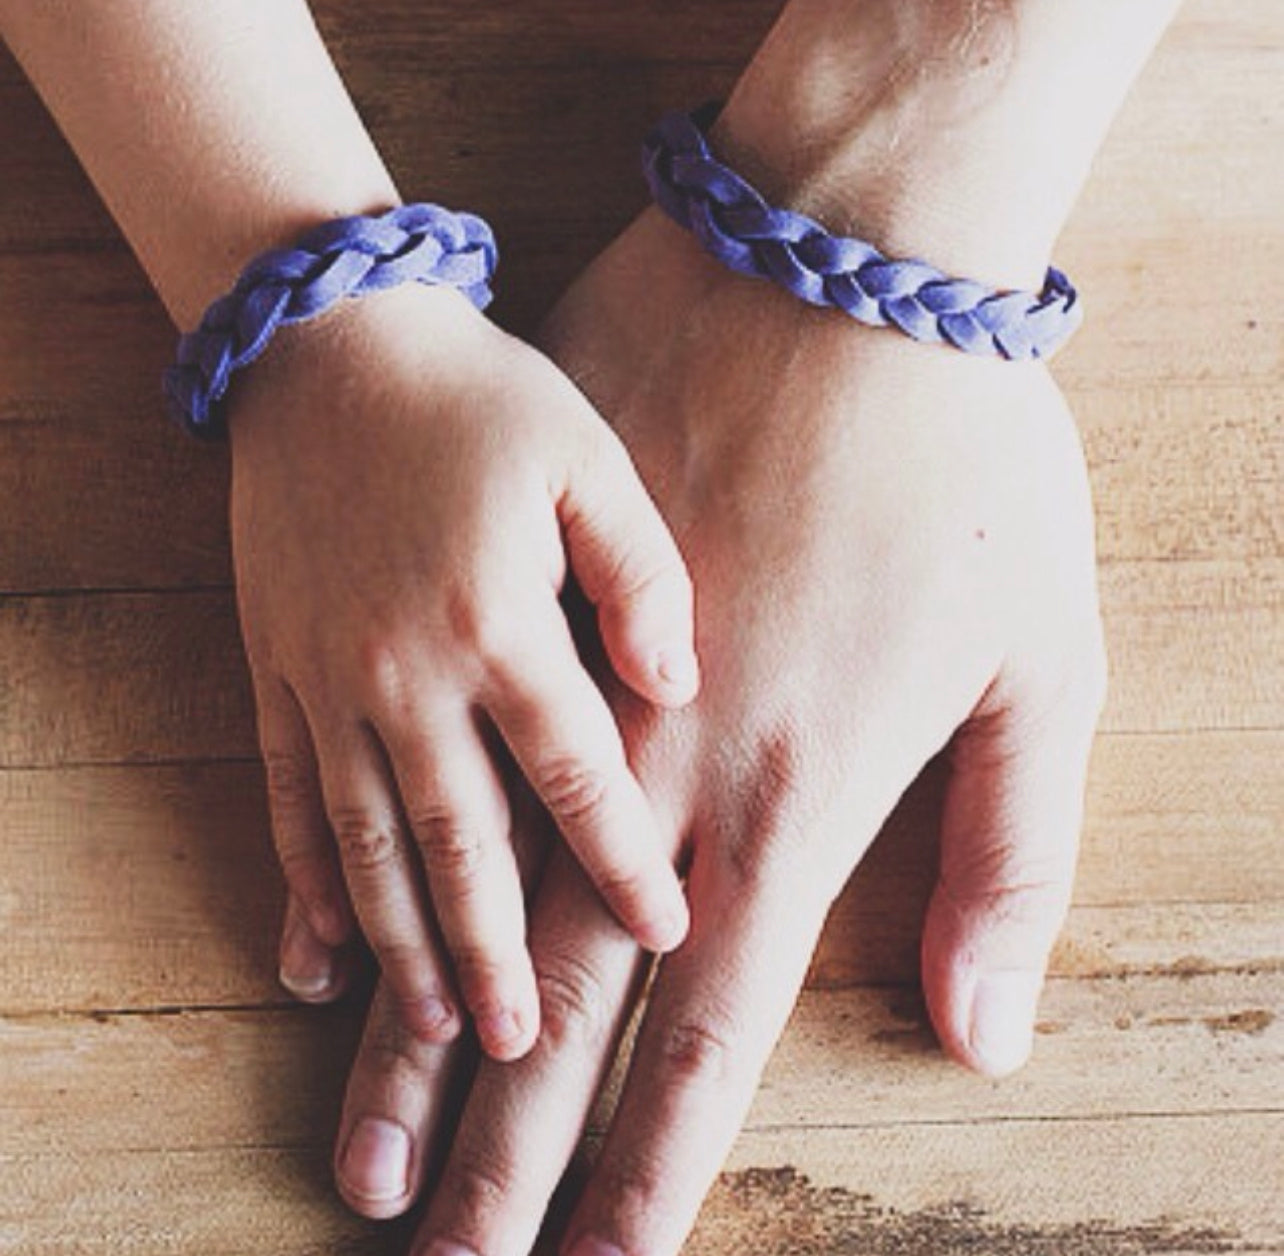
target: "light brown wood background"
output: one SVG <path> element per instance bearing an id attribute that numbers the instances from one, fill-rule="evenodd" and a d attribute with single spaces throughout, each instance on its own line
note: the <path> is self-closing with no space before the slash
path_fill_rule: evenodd
<path id="1" fill-rule="evenodd" d="M 1055 960 L 1033 1064 L 1002 1085 L 973 1079 L 938 1056 L 916 992 L 915 944 L 933 857 L 934 780 L 921 782 L 842 900 L 795 1018 L 689 1250 L 698 1254 L 1115 1256 L 1284 1252 L 1284 2 L 1191 0 L 1119 121 L 1058 253 L 1091 303 L 1087 328 L 1055 367 L 1081 418 L 1095 484 L 1114 687 L 1095 761 L 1077 902 Z M 360 1013 L 296 1008 L 273 983 L 279 899 L 228 576 L 224 454 L 183 441 L 161 416 L 157 378 L 173 342 L 164 314 L 18 69 L 0 56 L 0 1251 L 8 1253 L 393 1253 L 404 1249 L 405 1226 L 374 1227 L 346 1215 L 327 1182 L 328 1144 Z M 319 14 L 365 115 L 407 190 L 486 211 L 507 245 L 499 317 L 521 330 L 642 202 L 636 140 L 662 108 L 720 92 L 769 22 L 777 0 L 472 3 L 323 0 Z"/>

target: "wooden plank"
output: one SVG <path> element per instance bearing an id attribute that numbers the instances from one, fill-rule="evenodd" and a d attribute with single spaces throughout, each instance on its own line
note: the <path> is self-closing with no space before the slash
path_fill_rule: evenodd
<path id="1" fill-rule="evenodd" d="M 1050 961 L 1050 973 L 1057 978 L 1120 978 L 1242 971 L 1250 972 L 1284 972 L 1284 902 L 1212 903 L 1158 901 L 1100 906 L 1073 904 Z M 848 988 L 859 985 L 908 983 L 917 980 L 925 896 L 875 898 L 877 880 L 858 878 L 836 904 L 813 960 L 807 983 L 813 988 Z M 1076 893 L 1090 893 L 1094 886 L 1080 877 Z M 919 872 L 926 881 L 930 867 Z"/>
<path id="2" fill-rule="evenodd" d="M 686 1251 L 693 1256 L 720 1256 L 751 1251 L 769 1256 L 811 1256 L 916 1253 L 951 1256 L 982 1252 L 990 1256 L 1185 1256 L 1214 1252 L 1278 1253 L 1284 1243 L 1283 1119 L 1273 1114 L 1107 1121 L 970 1123 L 876 1131 L 760 1131 L 743 1135 Z"/>
<path id="3" fill-rule="evenodd" d="M 193 1153 L 157 1148 L 139 1152 L 76 1154 L 60 1152 L 0 1162 L 0 1252 L 12 1256 L 222 1256 L 251 1249 L 259 1256 L 358 1256 L 406 1256 L 412 1231 L 405 1223 L 387 1227 L 361 1221 L 345 1209 L 330 1185 L 328 1155 L 317 1149 L 225 1149 L 215 1153 Z"/>
<path id="4" fill-rule="evenodd" d="M 1263 729 L 1280 727 L 1284 692 L 1284 565 L 1270 559 L 1229 562 L 1114 564 L 1101 569 L 1101 598 L 1111 665 L 1110 695 L 1101 725 L 1104 730 L 1153 732 L 1220 728 Z"/>
<path id="5" fill-rule="evenodd" d="M 6 1010 L 121 1008 L 285 1002 L 287 997 L 276 983 L 276 948 L 283 892 L 269 833 L 259 765 L 235 764 L 0 774 L 0 811 L 6 837 L 0 849 L 0 915 L 7 938 L 0 955 L 0 987 Z"/>
<path id="6" fill-rule="evenodd" d="M 154 593 L 0 598 L 0 657 L 12 661 L 0 679 L 0 766 L 15 767 L 80 762 L 138 761 L 247 756 L 255 752 L 252 705 L 231 591 L 195 589 L 174 596 Z M 1284 561 L 1116 564 L 1102 571 L 1102 593 L 1113 666 L 1111 695 L 1102 728 L 1114 732 L 1279 728 L 1284 676 Z"/>
<path id="7" fill-rule="evenodd" d="M 1216 387 L 1170 389 L 1159 386 L 1072 389 L 1068 394 L 1082 434 L 1095 497 L 1098 553 L 1100 562 L 1251 559 L 1284 556 L 1284 411 L 1278 383 L 1247 387 L 1219 383 Z"/>
<path id="8" fill-rule="evenodd" d="M 281 897 L 257 762 L 0 772 L 0 808 L 6 837 L 0 845 L 0 914 L 7 940 L 0 952 L 0 1007 L 11 1012 L 284 1002 L 275 982 L 275 944 Z M 1284 870 L 1276 854 L 1284 807 L 1284 779 L 1276 768 L 1284 749 L 1282 734 L 1208 734 L 1177 737 L 1105 737 L 1099 743 L 1073 911 L 1052 965 L 1056 975 L 1087 977 L 1284 969 Z M 940 769 L 915 785 L 834 907 L 810 977 L 818 987 L 915 982 L 922 915 L 934 879 Z"/>
<path id="9" fill-rule="evenodd" d="M 922 1253 L 943 1256 L 1198 1256 L 1233 1251 L 1239 1256 L 1277 1256 L 1284 1241 L 1277 1182 L 1263 1172 L 1262 1154 L 1284 1141 L 1284 1121 L 1277 1115 L 1199 1116 L 1116 1121 L 961 1124 L 893 1130 L 765 1130 L 743 1134 L 685 1250 L 693 1256 L 895 1256 Z M 213 1153 L 152 1150 L 112 1155 L 53 1152 L 7 1162 L 8 1187 L 0 1196 L 0 1252 L 23 1256 L 218 1256 L 243 1249 L 250 1233 L 255 1251 L 270 1256 L 303 1256 L 318 1252 L 405 1255 L 412 1230 L 404 1224 L 376 1227 L 347 1216 L 329 1190 L 326 1159 L 318 1150 L 233 1148 Z M 538 1248 L 538 1256 L 553 1256 L 552 1244 Z"/>
<path id="10" fill-rule="evenodd" d="M 939 1051 L 917 994 L 893 989 L 805 993 L 766 1073 L 747 1122 L 749 1130 L 902 1128 L 962 1121 L 1059 1120 L 1281 1110 L 1277 1081 L 1284 1058 L 1284 975 L 1222 975 L 1133 981 L 1052 981 L 1045 995 L 1035 1057 L 1022 1072 L 1000 1083 L 982 1080 L 947 1060 Z M 362 1019 L 360 1006 L 337 1009 L 32 1016 L 0 1019 L 0 1157 L 34 1156 L 54 1145 L 66 1152 L 313 1145 L 330 1131 Z M 136 1102 L 149 1094 L 166 1096 L 163 1104 Z"/>

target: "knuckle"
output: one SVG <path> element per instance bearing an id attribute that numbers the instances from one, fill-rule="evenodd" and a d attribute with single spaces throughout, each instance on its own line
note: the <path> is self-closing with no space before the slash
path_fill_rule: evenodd
<path id="1" fill-rule="evenodd" d="M 1075 851 L 1054 848 L 1038 852 L 1025 849 L 1010 841 L 980 844 L 964 862 L 954 861 L 948 872 L 942 869 L 941 885 L 952 900 L 993 927 L 1029 927 L 1042 933 L 1058 925 L 1070 901 Z"/>
<path id="2" fill-rule="evenodd" d="M 609 1200 L 614 1214 L 621 1217 L 640 1217 L 648 1214 L 658 1200 L 663 1200 L 670 1192 L 665 1189 L 663 1169 L 654 1156 L 643 1151 L 620 1149 L 602 1161 L 595 1170 L 596 1188 L 601 1199 Z"/>
<path id="3" fill-rule="evenodd" d="M 400 843 L 396 825 L 389 819 L 361 806 L 339 806 L 331 809 L 330 822 L 345 867 L 361 872 L 381 871 L 396 863 L 400 856 Z"/>
<path id="4" fill-rule="evenodd" d="M 514 1193 L 520 1184 L 520 1179 L 512 1164 L 499 1147 L 491 1145 L 477 1146 L 470 1141 L 457 1144 L 446 1168 L 443 1195 L 450 1200 L 455 1215 L 476 1220 L 511 1205 Z"/>
<path id="5" fill-rule="evenodd" d="M 623 867 L 616 863 L 603 868 L 594 869 L 592 878 L 601 896 L 626 923 L 640 922 L 647 914 L 647 909 L 654 897 L 650 892 L 650 881 L 642 871 Z"/>
<path id="6" fill-rule="evenodd" d="M 390 927 L 382 922 L 366 923 L 365 929 L 372 950 L 376 953 L 382 972 L 386 976 L 394 1001 L 399 1005 L 407 1008 L 419 1002 L 427 995 L 440 993 L 436 964 L 426 939 L 405 933 L 395 926 Z"/>
<path id="7" fill-rule="evenodd" d="M 511 637 L 508 618 L 499 608 L 506 605 L 506 601 L 480 596 L 476 588 L 456 588 L 447 593 L 445 602 L 447 622 L 455 645 L 487 666 L 501 666 L 510 654 Z"/>
<path id="8" fill-rule="evenodd" d="M 293 813 L 310 805 L 317 791 L 317 780 L 308 759 L 295 751 L 264 747 L 263 757 L 268 793 L 273 805 L 289 813 Z"/>
<path id="9" fill-rule="evenodd" d="M 671 1076 L 684 1085 L 715 1086 L 725 1082 L 731 1073 L 735 1057 L 736 1036 L 730 1025 L 713 1016 L 706 1015 L 680 1019 L 662 1029 L 661 1051 Z"/>
<path id="10" fill-rule="evenodd" d="M 536 790 L 559 824 L 579 829 L 594 827 L 600 822 L 608 804 L 611 791 L 607 775 L 601 770 L 576 760 L 562 758 L 551 760 L 538 768 L 535 782 Z"/>
<path id="11" fill-rule="evenodd" d="M 394 1017 L 388 1026 L 368 1040 L 362 1052 L 364 1070 L 378 1077 L 385 1093 L 402 1093 L 422 1088 L 424 1084 L 424 1048 L 404 1026 L 400 1017 Z"/>
<path id="12" fill-rule="evenodd" d="M 422 852 L 429 875 L 448 878 L 459 890 L 465 890 L 476 881 L 485 859 L 485 845 L 477 824 L 464 818 L 458 811 L 444 805 L 419 806 L 409 814 L 408 818 Z"/>
<path id="13" fill-rule="evenodd" d="M 541 1009 L 542 1041 L 554 1052 L 568 1043 L 576 1043 L 591 1048 L 604 1042 L 610 1034 L 611 1017 L 608 1011 L 606 993 L 600 976 L 591 965 L 567 953 L 537 961 L 536 977 Z"/>
<path id="14" fill-rule="evenodd" d="M 449 949 L 457 980 L 468 1004 L 476 1011 L 492 1001 L 494 995 L 504 984 L 505 974 L 518 965 L 497 948 L 475 939 L 462 942 L 452 943 Z"/>
<path id="15" fill-rule="evenodd" d="M 354 661 L 357 677 L 364 689 L 386 703 L 395 704 L 406 688 L 403 662 L 386 635 L 380 634 L 361 638 L 355 645 Z"/>
<path id="16" fill-rule="evenodd" d="M 329 909 L 333 899 L 332 864 L 326 854 L 309 848 L 278 842 L 277 853 L 282 872 L 289 886 L 308 909 Z"/>

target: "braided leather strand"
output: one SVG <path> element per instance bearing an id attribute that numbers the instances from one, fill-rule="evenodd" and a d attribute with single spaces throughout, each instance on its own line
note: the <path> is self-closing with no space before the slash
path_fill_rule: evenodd
<path id="1" fill-rule="evenodd" d="M 481 218 L 422 203 L 401 206 L 378 216 L 337 219 L 315 228 L 291 247 L 267 252 L 249 264 L 232 290 L 209 307 L 196 330 L 180 338 L 176 363 L 165 372 L 163 383 L 171 414 L 189 433 L 216 440 L 226 432 L 220 405 L 234 372 L 256 360 L 278 328 L 318 316 L 344 298 L 360 296 L 408 282 L 449 285 L 460 290 L 480 310 L 492 299 L 489 284 L 498 260 L 493 233 Z"/>
<path id="2" fill-rule="evenodd" d="M 670 113 L 646 138 L 643 154 L 644 171 L 655 201 L 670 218 L 694 234 L 705 250 L 735 272 L 772 280 L 811 305 L 838 308 L 865 325 L 895 328 L 918 341 L 950 345 L 969 353 L 1015 360 L 1047 357 L 1066 341 L 1082 321 L 1082 306 L 1075 289 L 1063 272 L 1049 267 L 1042 291 L 996 291 L 972 280 L 952 278 L 921 261 L 889 259 L 868 243 L 855 238 L 834 236 L 807 215 L 770 205 L 754 187 L 712 155 L 704 131 L 716 113 L 716 106 L 706 106 L 692 115 Z"/>

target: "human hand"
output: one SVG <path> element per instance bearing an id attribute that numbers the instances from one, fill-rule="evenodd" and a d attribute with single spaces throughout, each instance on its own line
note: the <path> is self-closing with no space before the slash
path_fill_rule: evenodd
<path id="1" fill-rule="evenodd" d="M 632 759 L 688 874 L 692 933 L 659 967 L 622 1096 L 599 1161 L 567 1233 L 574 1256 L 676 1252 L 748 1107 L 761 1069 L 791 1009 L 828 908 L 905 787 L 939 749 L 952 748 L 940 874 L 923 939 L 923 982 L 935 1026 L 952 1056 L 988 1074 L 1008 1073 L 1027 1056 L 1044 964 L 1069 898 L 1085 770 L 1104 674 L 1086 473 L 1070 414 L 1043 368 L 979 361 L 857 328 L 764 285 L 725 274 L 675 228 L 650 213 L 602 257 L 560 306 L 547 331 L 551 351 L 617 426 L 686 553 L 696 587 L 703 690 L 691 708 L 662 714 L 609 685 Z M 535 900 L 530 936 L 545 1026 L 528 1059 L 500 1070 L 482 1066 L 422 1231 L 486 1256 L 526 1253 L 614 1049 L 638 974 L 637 953 L 565 859 L 554 859 Z M 421 1179 L 447 1073 L 440 1061 L 407 1067 L 393 1051 L 365 1049 L 354 1072 L 340 1150 L 369 1117 L 406 1132 L 413 1165 L 380 1200 L 370 1163 L 339 1162 L 340 1181 L 354 1206 L 382 1215 L 406 1205 Z M 396 1037 L 378 1009 L 367 1042 Z M 587 1234 L 609 1246 L 574 1247 Z"/>
<path id="2" fill-rule="evenodd" d="M 1069 896 L 1086 760 L 1105 681 L 1087 478 L 1070 415 L 1046 371 L 931 351 L 801 306 L 778 290 L 724 274 L 673 227 L 649 214 L 596 264 L 553 317 L 547 344 L 623 435 L 686 553 L 696 585 L 704 682 L 698 704 L 679 713 L 654 712 L 608 684 L 635 765 L 688 869 L 693 928 L 684 946 L 661 962 L 603 1150 L 565 1234 L 570 1256 L 675 1253 L 748 1106 L 758 1075 L 794 999 L 827 906 L 905 785 L 942 745 L 952 750 L 939 875 L 923 938 L 923 983 L 945 1049 L 967 1065 L 1000 1075 L 1025 1060 L 1045 961 Z M 945 270 L 1012 287 L 1033 287 L 1109 121 L 1175 4 L 948 6 L 904 0 L 792 0 L 724 112 L 714 144 L 769 194 L 842 230 L 854 223 L 893 255 L 921 253 Z M 562 851 L 555 851 L 535 898 L 530 935 L 546 1022 L 536 1049 L 514 1066 L 481 1064 L 421 1228 L 415 1256 L 515 1256 L 527 1252 L 617 1045 L 642 972 L 638 954 Z M 393 1215 L 413 1200 L 449 1134 L 442 1104 L 453 1072 L 445 1054 L 407 1043 L 385 1001 L 376 1002 L 348 1092 L 336 1163 L 344 1196 L 367 1215 Z"/>
<path id="3" fill-rule="evenodd" d="M 293 895 L 282 952 L 284 979 L 309 998 L 328 994 L 327 958 L 297 928 L 305 916 L 313 938 L 337 947 L 351 927 L 346 890 L 408 1027 L 430 1039 L 448 1039 L 460 1030 L 450 967 L 438 952 L 438 930 L 486 1051 L 509 1059 L 530 1048 L 540 1021 L 502 767 L 512 756 L 625 926 L 655 951 L 675 946 L 687 929 L 684 897 L 605 700 L 581 665 L 558 599 L 570 567 L 598 609 L 599 626 L 618 674 L 648 701 L 679 706 L 696 691 L 689 583 L 679 554 L 617 439 L 567 379 L 544 356 L 497 330 L 454 291 L 408 286 L 350 304 L 318 325 L 284 334 L 232 393 L 232 525 L 239 608 L 254 684 L 276 845 Z"/>

